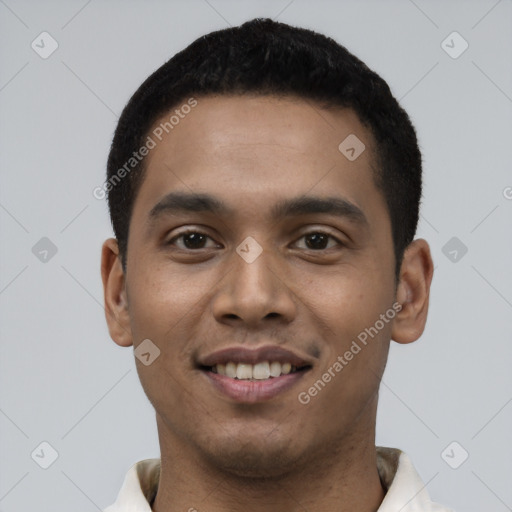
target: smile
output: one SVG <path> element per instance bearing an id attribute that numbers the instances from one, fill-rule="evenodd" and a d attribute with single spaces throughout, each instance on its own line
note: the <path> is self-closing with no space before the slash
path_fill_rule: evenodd
<path id="1" fill-rule="evenodd" d="M 197 366 L 209 383 L 225 399 L 226 397 L 236 402 L 245 403 L 256 403 L 273 399 L 296 384 L 313 365 L 310 356 L 301 355 L 292 350 L 279 346 L 266 346 L 249 348 L 245 346 L 230 347 L 222 349 L 199 358 Z"/>
<path id="2" fill-rule="evenodd" d="M 270 362 L 266 361 L 255 364 L 245 363 L 236 363 L 231 361 L 226 364 L 218 364 L 211 367 L 211 371 L 220 375 L 223 375 L 233 379 L 244 380 L 266 380 L 270 378 L 275 378 L 292 373 L 297 372 L 297 367 L 289 362 L 282 363 L 277 361 Z"/>

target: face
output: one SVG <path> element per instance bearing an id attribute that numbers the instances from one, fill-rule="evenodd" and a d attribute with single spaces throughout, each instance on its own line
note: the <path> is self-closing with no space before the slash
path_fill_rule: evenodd
<path id="1" fill-rule="evenodd" d="M 136 359 L 141 383 L 156 411 L 160 439 L 218 467 L 241 475 L 278 475 L 302 464 L 312 464 L 322 452 L 331 457 L 335 446 L 350 446 L 373 433 L 379 381 L 385 366 L 396 311 L 393 249 L 390 222 L 384 199 L 373 180 L 373 137 L 351 110 L 328 111 L 301 99 L 265 97 L 197 97 L 197 105 L 151 151 L 146 160 L 146 174 L 134 204 L 127 251 L 127 270 L 123 276 L 117 256 L 110 267 L 111 288 L 119 290 L 119 298 L 109 321 L 113 338 L 121 345 L 139 345 L 148 338 L 161 352 L 149 366 Z M 366 149 L 352 162 L 337 147 L 351 133 L 364 142 Z"/>

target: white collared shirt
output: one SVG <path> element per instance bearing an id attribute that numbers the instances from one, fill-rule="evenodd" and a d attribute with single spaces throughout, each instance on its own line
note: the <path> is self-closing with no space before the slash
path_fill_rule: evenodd
<path id="1" fill-rule="evenodd" d="M 377 465 L 380 478 L 387 492 L 377 512 L 453 512 L 453 510 L 431 501 L 426 488 L 407 455 L 400 450 L 392 448 L 377 447 Z M 104 512 L 151 512 L 150 504 L 156 493 L 158 486 L 160 470 L 160 459 L 154 458 L 140 461 L 133 465 L 127 473 L 115 503 L 105 509 Z"/>

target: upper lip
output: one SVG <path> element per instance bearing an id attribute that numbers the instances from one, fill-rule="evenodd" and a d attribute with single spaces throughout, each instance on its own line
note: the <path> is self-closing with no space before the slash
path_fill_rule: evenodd
<path id="1" fill-rule="evenodd" d="M 218 364 L 226 364 L 229 362 L 240 363 L 255 364 L 267 361 L 271 362 L 290 363 L 295 367 L 311 366 L 312 364 L 309 360 L 300 356 L 292 351 L 279 346 L 263 346 L 258 348 L 236 347 L 231 347 L 216 351 L 199 359 L 199 366 L 212 367 Z"/>

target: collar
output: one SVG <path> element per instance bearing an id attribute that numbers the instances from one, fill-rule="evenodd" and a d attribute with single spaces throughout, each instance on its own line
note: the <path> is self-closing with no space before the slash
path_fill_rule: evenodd
<path id="1" fill-rule="evenodd" d="M 407 454 L 395 448 L 376 447 L 377 453 L 377 467 L 381 481 L 387 492 L 377 512 L 453 512 L 452 510 L 431 501 L 425 486 L 415 469 Z M 104 512 L 152 512 L 150 504 L 156 495 L 161 467 L 159 458 L 141 460 L 133 465 L 127 473 L 115 503 L 105 509 Z"/>

